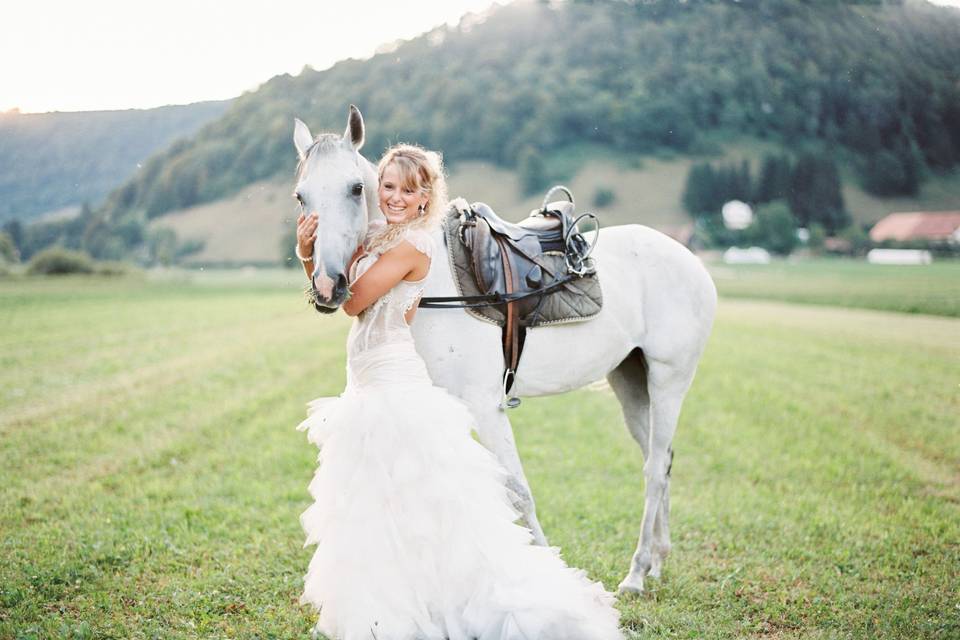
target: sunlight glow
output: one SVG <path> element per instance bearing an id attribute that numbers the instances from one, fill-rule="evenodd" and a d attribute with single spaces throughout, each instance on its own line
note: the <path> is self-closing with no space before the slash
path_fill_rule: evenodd
<path id="1" fill-rule="evenodd" d="M 59 0 L 34 0 L 7 5 L 0 27 L 0 112 L 16 108 L 24 112 L 142 108 L 234 97 L 281 73 L 298 74 L 306 64 L 322 70 L 345 58 L 368 58 L 384 43 L 410 38 L 445 23 L 456 24 L 464 13 L 488 10 L 494 0 L 426 0 L 413 3 L 389 3 L 378 0 L 354 0 L 334 3 L 321 0 L 275 0 L 270 3 L 226 3 L 214 0 L 167 0 L 163 2 L 130 2 L 126 0 L 90 0 L 84 3 Z"/>

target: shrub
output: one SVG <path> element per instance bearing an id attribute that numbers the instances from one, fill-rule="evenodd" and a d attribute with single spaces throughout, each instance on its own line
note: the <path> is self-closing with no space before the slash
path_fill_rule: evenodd
<path id="1" fill-rule="evenodd" d="M 95 269 L 94 261 L 87 254 L 58 247 L 51 247 L 36 254 L 30 261 L 27 267 L 27 273 L 33 275 L 45 275 L 80 273 L 93 273 Z"/>
<path id="2" fill-rule="evenodd" d="M 114 261 L 97 261 L 94 265 L 94 271 L 97 275 L 112 276 L 119 276 L 128 275 L 132 273 L 141 271 L 132 264 L 120 261 Z"/>
<path id="3" fill-rule="evenodd" d="M 756 244 L 774 253 L 788 256 L 798 243 L 796 222 L 786 204 L 781 201 L 776 201 L 770 204 L 758 208 L 755 219 L 749 228 L 745 230 L 745 235 Z"/>
<path id="4" fill-rule="evenodd" d="M 816 253 L 814 254 L 822 253 L 826 237 L 826 231 L 824 227 L 817 223 L 812 223 L 809 228 L 809 238 L 807 242 L 807 245 L 811 252 Z"/>
<path id="5" fill-rule="evenodd" d="M 874 246 L 869 236 L 868 230 L 857 225 L 850 225 L 837 234 L 838 237 L 848 242 L 850 246 L 850 250 L 853 255 L 864 255 Z"/>
<path id="6" fill-rule="evenodd" d="M 616 198 L 615 192 L 610 187 L 597 187 L 593 196 L 593 206 L 599 208 L 607 207 L 615 202 Z"/>

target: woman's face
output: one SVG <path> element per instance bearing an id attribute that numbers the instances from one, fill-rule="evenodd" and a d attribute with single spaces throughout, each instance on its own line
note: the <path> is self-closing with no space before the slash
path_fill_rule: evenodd
<path id="1" fill-rule="evenodd" d="M 420 189 L 410 189 L 404 186 L 401 173 L 394 162 L 385 167 L 379 184 L 379 205 L 382 212 L 390 224 L 397 224 L 407 222 L 417 217 L 421 205 L 426 206 L 428 198 Z"/>

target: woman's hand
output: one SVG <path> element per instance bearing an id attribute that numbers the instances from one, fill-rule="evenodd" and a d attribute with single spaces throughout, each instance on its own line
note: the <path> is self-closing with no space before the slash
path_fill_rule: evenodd
<path id="1" fill-rule="evenodd" d="M 304 258 L 311 258 L 313 254 L 314 243 L 316 239 L 316 230 L 318 226 L 318 215 L 313 213 L 308 216 L 301 212 L 297 220 L 297 253 Z"/>

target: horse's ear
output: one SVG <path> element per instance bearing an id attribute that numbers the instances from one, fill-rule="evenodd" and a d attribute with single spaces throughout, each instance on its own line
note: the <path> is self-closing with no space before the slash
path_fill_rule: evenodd
<path id="1" fill-rule="evenodd" d="M 359 110 L 355 105 L 351 104 L 349 108 L 348 121 L 344 137 L 352 146 L 354 150 L 359 150 L 363 145 L 365 138 L 365 132 L 363 119 Z"/>
<path id="2" fill-rule="evenodd" d="M 294 143 L 300 159 L 304 159 L 307 151 L 314 142 L 313 138 L 307 126 L 299 119 L 295 117 Z"/>

